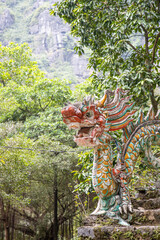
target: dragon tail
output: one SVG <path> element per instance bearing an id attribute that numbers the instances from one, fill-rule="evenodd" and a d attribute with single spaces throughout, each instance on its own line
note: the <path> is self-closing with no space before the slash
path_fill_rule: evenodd
<path id="1" fill-rule="evenodd" d="M 145 154 L 145 156 L 143 159 L 146 163 L 147 164 L 153 167 L 160 167 L 160 159 L 156 157 L 153 153 L 152 146 L 159 145 L 160 143 L 160 113 L 159 111 L 155 117 L 152 107 L 149 111 L 145 119 L 143 113 L 141 110 L 138 119 L 135 125 L 131 122 L 128 126 L 123 129 L 124 131 L 124 141 L 125 143 L 122 152 L 121 159 L 121 163 L 120 186 L 120 191 L 122 202 L 122 206 L 120 207 L 120 211 L 126 208 L 130 209 L 130 213 L 132 211 L 130 198 L 129 194 L 128 183 L 130 182 L 134 167 L 137 160 L 141 152 Z"/>
<path id="2" fill-rule="evenodd" d="M 143 114 L 142 110 L 141 110 L 137 121 L 135 125 L 134 125 L 132 121 L 125 129 L 124 127 L 124 140 L 125 144 L 123 149 L 122 158 L 122 164 L 125 164 L 129 175 L 133 170 L 135 164 L 140 152 L 144 152 L 146 154 L 145 155 L 144 159 L 147 164 L 154 166 L 160 167 L 160 159 L 156 157 L 153 153 L 151 145 L 160 145 L 160 111 L 158 112 L 156 116 L 155 115 L 152 107 L 151 107 L 145 119 Z"/>

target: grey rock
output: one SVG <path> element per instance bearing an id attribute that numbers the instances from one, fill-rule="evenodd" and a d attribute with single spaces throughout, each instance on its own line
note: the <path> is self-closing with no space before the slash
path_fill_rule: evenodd
<path id="1" fill-rule="evenodd" d="M 14 23 L 15 19 L 14 21 L 14 15 L 10 13 L 11 12 L 7 9 L 5 9 L 3 14 L 0 15 L 0 30 L 5 30 L 3 29 L 8 28 Z"/>
<path id="2" fill-rule="evenodd" d="M 94 239 L 95 238 L 94 229 L 90 227 L 82 227 L 78 228 L 78 236 L 85 237 L 91 237 L 89 238 Z"/>

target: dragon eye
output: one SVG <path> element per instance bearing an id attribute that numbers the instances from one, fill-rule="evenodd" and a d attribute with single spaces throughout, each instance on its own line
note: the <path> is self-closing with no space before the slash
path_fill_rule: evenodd
<path id="1" fill-rule="evenodd" d="M 87 118 L 89 118 L 93 117 L 93 112 L 91 111 L 89 111 L 85 114 Z"/>

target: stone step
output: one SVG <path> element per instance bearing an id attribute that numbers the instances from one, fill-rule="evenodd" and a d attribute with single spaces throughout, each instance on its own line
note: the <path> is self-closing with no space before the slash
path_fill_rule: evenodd
<path id="1" fill-rule="evenodd" d="M 136 199 L 143 200 L 147 199 L 160 197 L 160 190 L 159 188 L 157 189 L 148 189 L 150 190 L 142 189 L 137 189 L 138 193 L 136 195 Z"/>
<path id="2" fill-rule="evenodd" d="M 139 207 L 139 209 L 134 209 L 133 214 L 131 214 L 131 219 L 129 223 L 132 225 L 155 225 L 160 224 L 160 208 L 156 209 L 151 209 L 147 210 Z M 100 216 L 87 216 L 83 221 L 83 225 L 86 226 L 94 226 L 95 224 L 100 225 L 115 225 L 119 226 L 118 221 L 119 220 L 114 220 L 103 215 L 98 215 Z M 125 215 L 120 216 L 125 220 L 128 217 Z"/>
<path id="3" fill-rule="evenodd" d="M 144 225 L 145 224 L 147 225 L 160 224 L 160 208 L 156 209 L 152 209 L 148 210 L 139 207 L 139 209 L 134 209 L 133 216 L 132 214 L 132 219 L 130 223 L 133 224 L 140 225 L 140 224 Z"/>
<path id="4" fill-rule="evenodd" d="M 135 240 L 160 240 L 160 225 L 152 226 L 153 225 L 143 226 L 132 226 L 126 227 L 108 226 L 95 225 L 93 226 L 87 226 L 79 227 L 78 230 L 78 236 L 79 236 L 81 240 L 91 239 L 96 240 L 130 240 L 128 239 Z"/>
<path id="5" fill-rule="evenodd" d="M 143 199 L 143 200 L 132 199 L 132 203 L 134 208 L 143 207 L 141 208 L 150 209 L 155 209 L 160 208 L 160 197 L 156 197 L 158 198 Z"/>
<path id="6" fill-rule="evenodd" d="M 128 239 L 135 240 L 160 240 L 160 188 L 152 190 L 138 189 L 138 193 L 136 197 L 132 198 L 132 202 L 134 209 L 130 223 L 130 226 L 126 227 L 127 226 L 122 226 L 118 224 L 118 220 L 114 220 L 102 215 L 98 216 L 90 216 L 86 217 L 83 221 L 83 226 L 78 229 L 78 235 L 81 240 L 91 239 L 96 240 L 130 240 Z M 124 220 L 126 215 L 123 215 Z"/>

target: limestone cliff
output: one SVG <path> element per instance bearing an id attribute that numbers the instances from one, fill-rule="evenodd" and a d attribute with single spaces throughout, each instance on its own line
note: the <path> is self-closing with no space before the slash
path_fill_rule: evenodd
<path id="1" fill-rule="evenodd" d="M 70 34 L 70 29 L 68 25 L 63 22 L 60 18 L 51 16 L 49 10 L 52 6 L 57 0 L 9 0 L 0 0 L 0 41 L 5 45 L 12 41 L 19 43 L 28 42 L 33 51 L 34 55 L 34 59 L 38 62 L 39 66 L 42 70 L 46 71 L 50 77 L 56 77 L 69 79 L 73 82 L 81 81 L 90 75 L 87 69 L 87 58 L 76 55 L 74 51 L 75 40 Z"/>
<path id="2" fill-rule="evenodd" d="M 0 18 L 0 31 L 4 31 L 5 29 L 9 27 L 13 24 L 14 24 L 14 15 L 12 15 L 10 11 L 8 10 L 10 9 L 6 9 L 1 13 Z"/>

